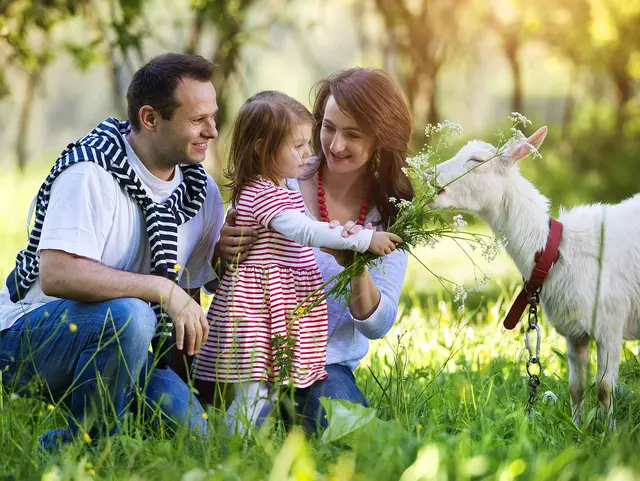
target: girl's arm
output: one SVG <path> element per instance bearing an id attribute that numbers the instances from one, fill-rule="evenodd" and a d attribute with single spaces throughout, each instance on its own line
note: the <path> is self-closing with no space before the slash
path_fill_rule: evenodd
<path id="1" fill-rule="evenodd" d="M 328 223 L 324 222 L 314 221 L 301 212 L 293 210 L 284 210 L 276 215 L 270 222 L 270 228 L 293 240 L 302 245 L 313 247 L 322 247 L 345 250 L 356 250 L 361 253 L 365 252 L 369 249 L 374 231 L 365 229 L 348 237 L 343 237 L 343 229 L 331 227 Z"/>

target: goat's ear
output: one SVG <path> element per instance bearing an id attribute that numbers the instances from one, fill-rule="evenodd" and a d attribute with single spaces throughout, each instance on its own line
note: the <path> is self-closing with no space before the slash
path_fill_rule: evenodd
<path id="1" fill-rule="evenodd" d="M 532 151 L 531 146 L 538 150 L 547 135 L 548 130 L 546 126 L 543 126 L 527 139 L 514 146 L 504 157 L 508 163 L 513 164 L 527 157 Z"/>

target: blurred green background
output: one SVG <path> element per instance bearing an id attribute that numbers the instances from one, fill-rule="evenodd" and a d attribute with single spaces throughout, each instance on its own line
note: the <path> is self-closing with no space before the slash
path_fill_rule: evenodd
<path id="1" fill-rule="evenodd" d="M 422 148 L 424 126 L 449 118 L 466 129 L 454 149 L 473 136 L 495 142 L 511 111 L 520 111 L 534 122 L 530 131 L 544 124 L 551 128 L 540 159 L 528 159 L 522 169 L 552 201 L 554 209 L 583 202 L 616 202 L 640 190 L 636 174 L 640 143 L 640 0 L 323 0 L 0 0 L 0 228 L 0 271 L 6 272 L 26 236 L 25 222 L 29 204 L 50 165 L 67 143 L 80 137 L 107 116 L 125 117 L 125 92 L 133 71 L 153 56 L 167 50 L 201 54 L 218 64 L 213 80 L 219 95 L 221 134 L 205 165 L 218 181 L 226 158 L 228 127 L 242 101 L 256 91 L 269 88 L 282 90 L 310 105 L 312 84 L 331 72 L 356 65 L 383 68 L 392 75 L 406 95 L 415 118 L 414 152 Z"/>
<path id="2" fill-rule="evenodd" d="M 513 110 L 533 120 L 527 134 L 544 124 L 550 129 L 539 158 L 522 162 L 523 172 L 552 200 L 553 210 L 585 202 L 616 202 L 640 191 L 637 169 L 640 147 L 640 0 L 0 0 L 0 279 L 14 266 L 16 252 L 26 245 L 28 207 L 52 163 L 67 143 L 84 135 L 107 116 L 125 117 L 125 91 L 133 72 L 154 55 L 167 51 L 199 53 L 218 64 L 213 80 L 218 93 L 220 134 L 204 165 L 221 182 L 230 122 L 244 99 L 261 89 L 280 89 L 310 105 L 312 84 L 333 71 L 358 65 L 384 68 L 404 90 L 415 120 L 414 152 L 423 148 L 425 125 L 447 119 L 461 124 L 465 130 L 442 159 L 473 137 L 495 142 Z M 466 254 L 451 240 L 414 252 L 435 274 L 469 286 L 485 272 L 492 280 L 479 292 L 471 291 L 464 310 L 450 302 L 451 296 L 415 258 L 410 259 L 396 325 L 384 339 L 376 341 L 355 376 L 381 420 L 400 420 L 411 439 L 389 437 L 392 430 L 354 434 L 349 450 L 316 440 L 305 442 L 294 432 L 291 442 L 265 428 L 249 451 L 243 441 L 230 451 L 221 448 L 215 430 L 205 443 L 160 432 L 144 439 L 142 425 L 87 452 L 81 441 L 59 456 L 44 458 L 36 450 L 39 433 L 62 422 L 62 411 L 45 412 L 44 404 L 0 395 L 0 472 L 12 479 L 88 479 L 97 471 L 98 479 L 265 479 L 301 479 L 336 480 L 395 479 L 414 461 L 416 441 L 425 448 L 402 479 L 480 479 L 519 480 L 592 479 L 624 481 L 638 479 L 638 341 L 626 342 L 620 380 L 628 388 L 616 400 L 617 432 L 607 436 L 596 424 L 595 393 L 589 392 L 586 424 L 579 430 L 571 424 L 564 343 L 543 318 L 542 360 L 545 370 L 539 392 L 552 391 L 560 397 L 556 407 L 538 403 L 539 416 L 524 418 L 523 407 L 528 395 L 522 331 L 505 332 L 500 323 L 521 279 L 505 254 L 488 265 L 476 251 Z M 487 232 L 486 226 L 471 224 L 469 230 Z M 225 416 L 212 412 L 212 423 Z"/>

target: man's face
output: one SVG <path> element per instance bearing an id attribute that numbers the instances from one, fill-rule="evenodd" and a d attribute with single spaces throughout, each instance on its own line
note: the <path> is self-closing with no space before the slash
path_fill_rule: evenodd
<path id="1" fill-rule="evenodd" d="M 209 141 L 216 138 L 218 134 L 215 121 L 215 115 L 218 109 L 215 90 L 211 81 L 201 81 L 188 78 L 182 78 L 174 92 L 174 98 L 178 105 L 170 120 L 158 119 L 158 124 L 156 142 L 158 154 L 162 157 L 166 165 L 191 164 L 198 164 L 205 160 Z"/>

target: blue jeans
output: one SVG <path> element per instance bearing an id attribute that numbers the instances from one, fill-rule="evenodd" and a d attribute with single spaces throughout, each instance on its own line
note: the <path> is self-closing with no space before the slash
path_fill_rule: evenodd
<path id="1" fill-rule="evenodd" d="M 345 400 L 368 407 L 368 402 L 358 387 L 353 373 L 349 367 L 339 364 L 329 364 L 325 369 L 328 374 L 327 379 L 315 383 L 310 387 L 302 389 L 296 389 L 294 393 L 295 411 L 295 417 L 307 434 L 312 434 L 323 428 L 327 427 L 326 411 L 320 402 L 320 397 Z M 260 414 L 258 424 L 261 424 L 273 409 L 272 405 L 266 405 Z M 280 406 L 280 410 L 285 422 L 292 423 L 291 415 Z"/>
<path id="2" fill-rule="evenodd" d="M 65 403 L 70 411 L 69 428 L 47 432 L 40 440 L 45 447 L 69 440 L 80 431 L 93 437 L 117 430 L 117 421 L 137 396 L 132 396 L 134 386 L 144 387 L 143 395 L 151 407 L 160 406 L 163 415 L 182 425 L 195 421 L 199 429 L 205 429 L 202 406 L 193 398 L 187 385 L 169 368 L 151 370 L 148 348 L 156 326 L 156 316 L 148 304 L 138 299 L 125 298 L 99 303 L 87 303 L 65 300 L 51 302 L 25 315 L 9 328 L 0 333 L 0 368 L 3 384 L 14 393 L 39 398 L 47 402 Z"/>

